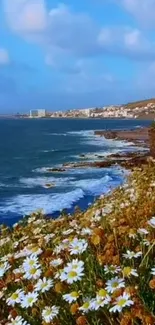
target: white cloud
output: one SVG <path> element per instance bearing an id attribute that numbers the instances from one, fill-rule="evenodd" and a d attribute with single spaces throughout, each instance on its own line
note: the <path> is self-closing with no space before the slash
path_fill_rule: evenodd
<path id="1" fill-rule="evenodd" d="M 7 50 L 3 48 L 0 48 L 0 65 L 5 65 L 9 63 L 10 61 L 9 55 Z"/>
<path id="2" fill-rule="evenodd" d="M 145 38 L 140 30 L 126 27 L 105 27 L 99 26 L 88 14 L 71 11 L 70 7 L 63 4 L 60 4 L 48 11 L 45 4 L 45 0 L 3 0 L 4 10 L 9 27 L 15 32 L 16 32 L 28 40 L 35 42 L 44 49 L 46 58 L 44 61 L 52 66 L 62 66 L 69 67 L 68 61 L 70 61 L 70 66 L 74 64 L 77 59 L 89 57 L 95 57 L 106 54 L 124 56 L 132 59 L 141 60 L 155 60 L 155 44 L 150 42 Z M 125 5 L 130 0 L 122 0 Z M 137 2 L 139 0 L 133 0 Z"/>
<path id="3" fill-rule="evenodd" d="M 113 53 L 119 55 L 123 55 L 129 58 L 131 58 L 141 60 L 154 60 L 155 58 L 155 43 L 149 41 L 143 34 L 140 30 L 135 28 L 124 27 L 118 28 L 117 26 L 115 27 L 102 28 L 102 29 L 98 37 L 98 41 L 102 48 L 109 53 Z"/>
<path id="4" fill-rule="evenodd" d="M 144 25 L 147 26 L 155 26 L 155 0 L 118 0 L 119 5 L 121 2 L 122 4 L 126 10 L 130 13 L 140 22 Z"/>
<path id="5" fill-rule="evenodd" d="M 47 20 L 46 13 L 45 1 L 43 0 L 3 0 L 4 13 L 5 13 L 8 24 L 11 29 L 17 32 L 21 33 L 38 32 L 43 31 L 46 27 Z"/>

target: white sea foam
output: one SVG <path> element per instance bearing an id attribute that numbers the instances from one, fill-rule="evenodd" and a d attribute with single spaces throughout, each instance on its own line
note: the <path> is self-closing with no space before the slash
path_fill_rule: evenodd
<path id="1" fill-rule="evenodd" d="M 56 186 L 66 186 L 69 181 L 73 181 L 74 179 L 74 177 L 66 177 L 62 178 L 50 177 L 36 177 L 32 178 L 20 178 L 19 182 L 24 186 L 30 188 L 41 186 L 41 187 L 45 187 L 47 183 L 48 184 L 52 184 L 51 183 L 55 185 Z"/>
<path id="2" fill-rule="evenodd" d="M 68 188 L 68 192 L 64 193 L 37 194 L 25 195 L 18 195 L 7 200 L 3 202 L 3 206 L 0 206 L 0 213 L 2 212 L 5 214 L 10 213 L 23 214 L 27 214 L 32 212 L 38 209 L 43 209 L 46 214 L 49 214 L 66 208 L 67 209 L 71 208 L 73 204 L 78 203 L 78 200 L 83 198 L 85 196 L 96 196 L 107 193 L 110 190 L 114 188 L 119 185 L 123 180 L 126 173 L 123 169 L 119 168 L 106 168 L 104 170 L 105 174 L 99 179 L 93 178 L 89 178 L 81 180 L 73 180 L 71 177 L 67 184 Z M 70 187 L 74 190 L 69 190 Z"/>
<path id="3" fill-rule="evenodd" d="M 80 141 L 85 142 L 89 145 L 102 147 L 113 148 L 115 151 L 115 153 L 119 151 L 122 148 L 127 151 L 130 146 L 131 151 L 132 150 L 137 150 L 138 149 L 134 144 L 133 142 L 129 142 L 125 140 L 107 139 L 103 136 L 101 137 L 97 135 L 95 135 L 93 130 L 87 130 L 89 131 L 81 130 L 82 131 L 68 132 L 68 134 L 75 136 L 79 135 L 82 139 L 82 140 Z M 139 148 L 140 149 L 145 149 L 143 148 Z"/>
<path id="4" fill-rule="evenodd" d="M 44 213 L 49 214 L 57 211 L 61 211 L 64 209 L 71 208 L 73 204 L 83 197 L 84 193 L 82 189 L 77 189 L 67 193 L 56 194 L 30 195 L 19 195 L 15 197 L 8 199 L 3 206 L 0 206 L 0 212 L 7 213 L 16 213 L 22 215 L 28 214 L 33 212 L 39 209 L 43 209 Z"/>

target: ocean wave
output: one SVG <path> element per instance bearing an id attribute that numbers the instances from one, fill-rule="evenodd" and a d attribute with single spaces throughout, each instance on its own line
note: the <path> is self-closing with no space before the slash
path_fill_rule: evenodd
<path id="1" fill-rule="evenodd" d="M 46 187 L 46 184 L 52 184 L 56 186 L 66 186 L 69 181 L 73 181 L 74 179 L 74 177 L 65 177 L 61 178 L 49 177 L 35 177 L 33 178 L 20 178 L 19 182 L 23 185 L 22 186 L 29 188 L 38 187 L 38 186 L 42 187 Z"/>
<path id="2" fill-rule="evenodd" d="M 37 194 L 27 195 L 18 195 L 9 199 L 8 199 L 3 202 L 3 206 L 0 206 L 0 212 L 5 214 L 10 213 L 15 213 L 19 215 L 23 214 L 27 214 L 42 208 L 46 214 L 50 214 L 58 211 L 62 211 L 62 209 L 69 209 L 81 199 L 91 196 L 97 197 L 99 195 L 108 193 L 111 190 L 122 184 L 126 175 L 126 171 L 120 168 L 116 169 L 111 168 L 107 168 L 104 176 L 99 179 L 97 178 L 90 178 L 72 181 L 71 177 L 67 183 L 68 189 L 68 192 L 64 193 Z M 70 186 L 73 190 L 69 190 Z"/>
<path id="3" fill-rule="evenodd" d="M 45 135 L 49 135 L 60 136 L 67 136 L 67 134 L 65 133 L 45 133 Z"/>
<path id="4" fill-rule="evenodd" d="M 19 195 L 15 197 L 9 199 L 2 205 L 4 206 L 0 206 L 0 212 L 5 214 L 10 213 L 15 213 L 19 215 L 23 215 L 31 213 L 39 209 L 42 209 L 46 214 L 50 214 L 58 211 L 62 211 L 64 209 L 68 209 L 72 207 L 72 205 L 80 199 L 84 197 L 84 193 L 82 189 L 77 189 L 67 193 L 54 194 L 30 195 Z"/>

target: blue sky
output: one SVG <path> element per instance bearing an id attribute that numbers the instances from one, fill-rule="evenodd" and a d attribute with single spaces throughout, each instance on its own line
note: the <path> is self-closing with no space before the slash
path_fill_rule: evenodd
<path id="1" fill-rule="evenodd" d="M 44 108 L 48 110 L 64 110 L 70 108 L 90 107 L 108 104 L 117 104 L 143 98 L 155 97 L 155 0 L 68 0 L 61 2 L 54 0 L 0 0 L 0 113 L 15 112 L 27 112 L 33 108 Z"/>

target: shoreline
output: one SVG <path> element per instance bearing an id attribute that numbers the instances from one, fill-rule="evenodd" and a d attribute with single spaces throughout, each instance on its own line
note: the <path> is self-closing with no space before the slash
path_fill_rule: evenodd
<path id="1" fill-rule="evenodd" d="M 116 153 L 117 154 L 111 154 L 106 157 L 102 157 L 96 153 L 96 157 L 93 162 L 86 159 L 86 161 L 82 154 L 81 157 L 82 160 L 78 162 L 66 163 L 61 167 L 57 168 L 47 168 L 47 171 L 51 174 L 56 172 L 60 173 L 64 173 L 70 169 L 75 169 L 82 168 L 87 170 L 88 167 L 100 169 L 109 168 L 113 167 L 114 169 L 119 167 L 122 168 L 122 177 L 120 174 L 120 181 L 114 179 L 114 184 L 116 184 L 112 187 L 106 183 L 105 186 L 105 190 L 104 195 L 121 185 L 125 178 L 125 175 L 123 169 L 128 170 L 132 170 L 136 166 L 140 166 L 146 163 L 148 158 L 148 152 L 138 152 L 138 148 L 135 143 L 136 151 Z M 90 195 L 86 194 L 81 198 L 77 199 L 77 201 L 72 203 L 72 206 L 55 211 L 48 214 L 46 214 L 52 218 L 58 218 L 62 213 L 62 211 L 66 211 L 68 214 L 73 213 L 75 208 L 78 206 L 84 211 L 99 197 L 99 194 L 94 195 L 94 194 Z M 94 135 L 101 136 L 99 137 L 107 136 L 107 139 L 120 140 L 124 140 L 129 141 L 127 134 L 132 133 L 132 138 L 134 133 L 137 135 L 140 129 L 138 128 L 131 131 L 127 130 L 123 131 L 94 131 Z M 10 221 L 6 223 L 12 224 L 18 220 L 23 218 L 17 215 L 17 219 L 14 215 L 11 221 L 11 214 L 10 212 L 10 219 L 5 219 Z M 119 138 L 118 134 L 123 133 L 123 137 Z M 143 128 L 143 130 L 147 128 Z"/>

